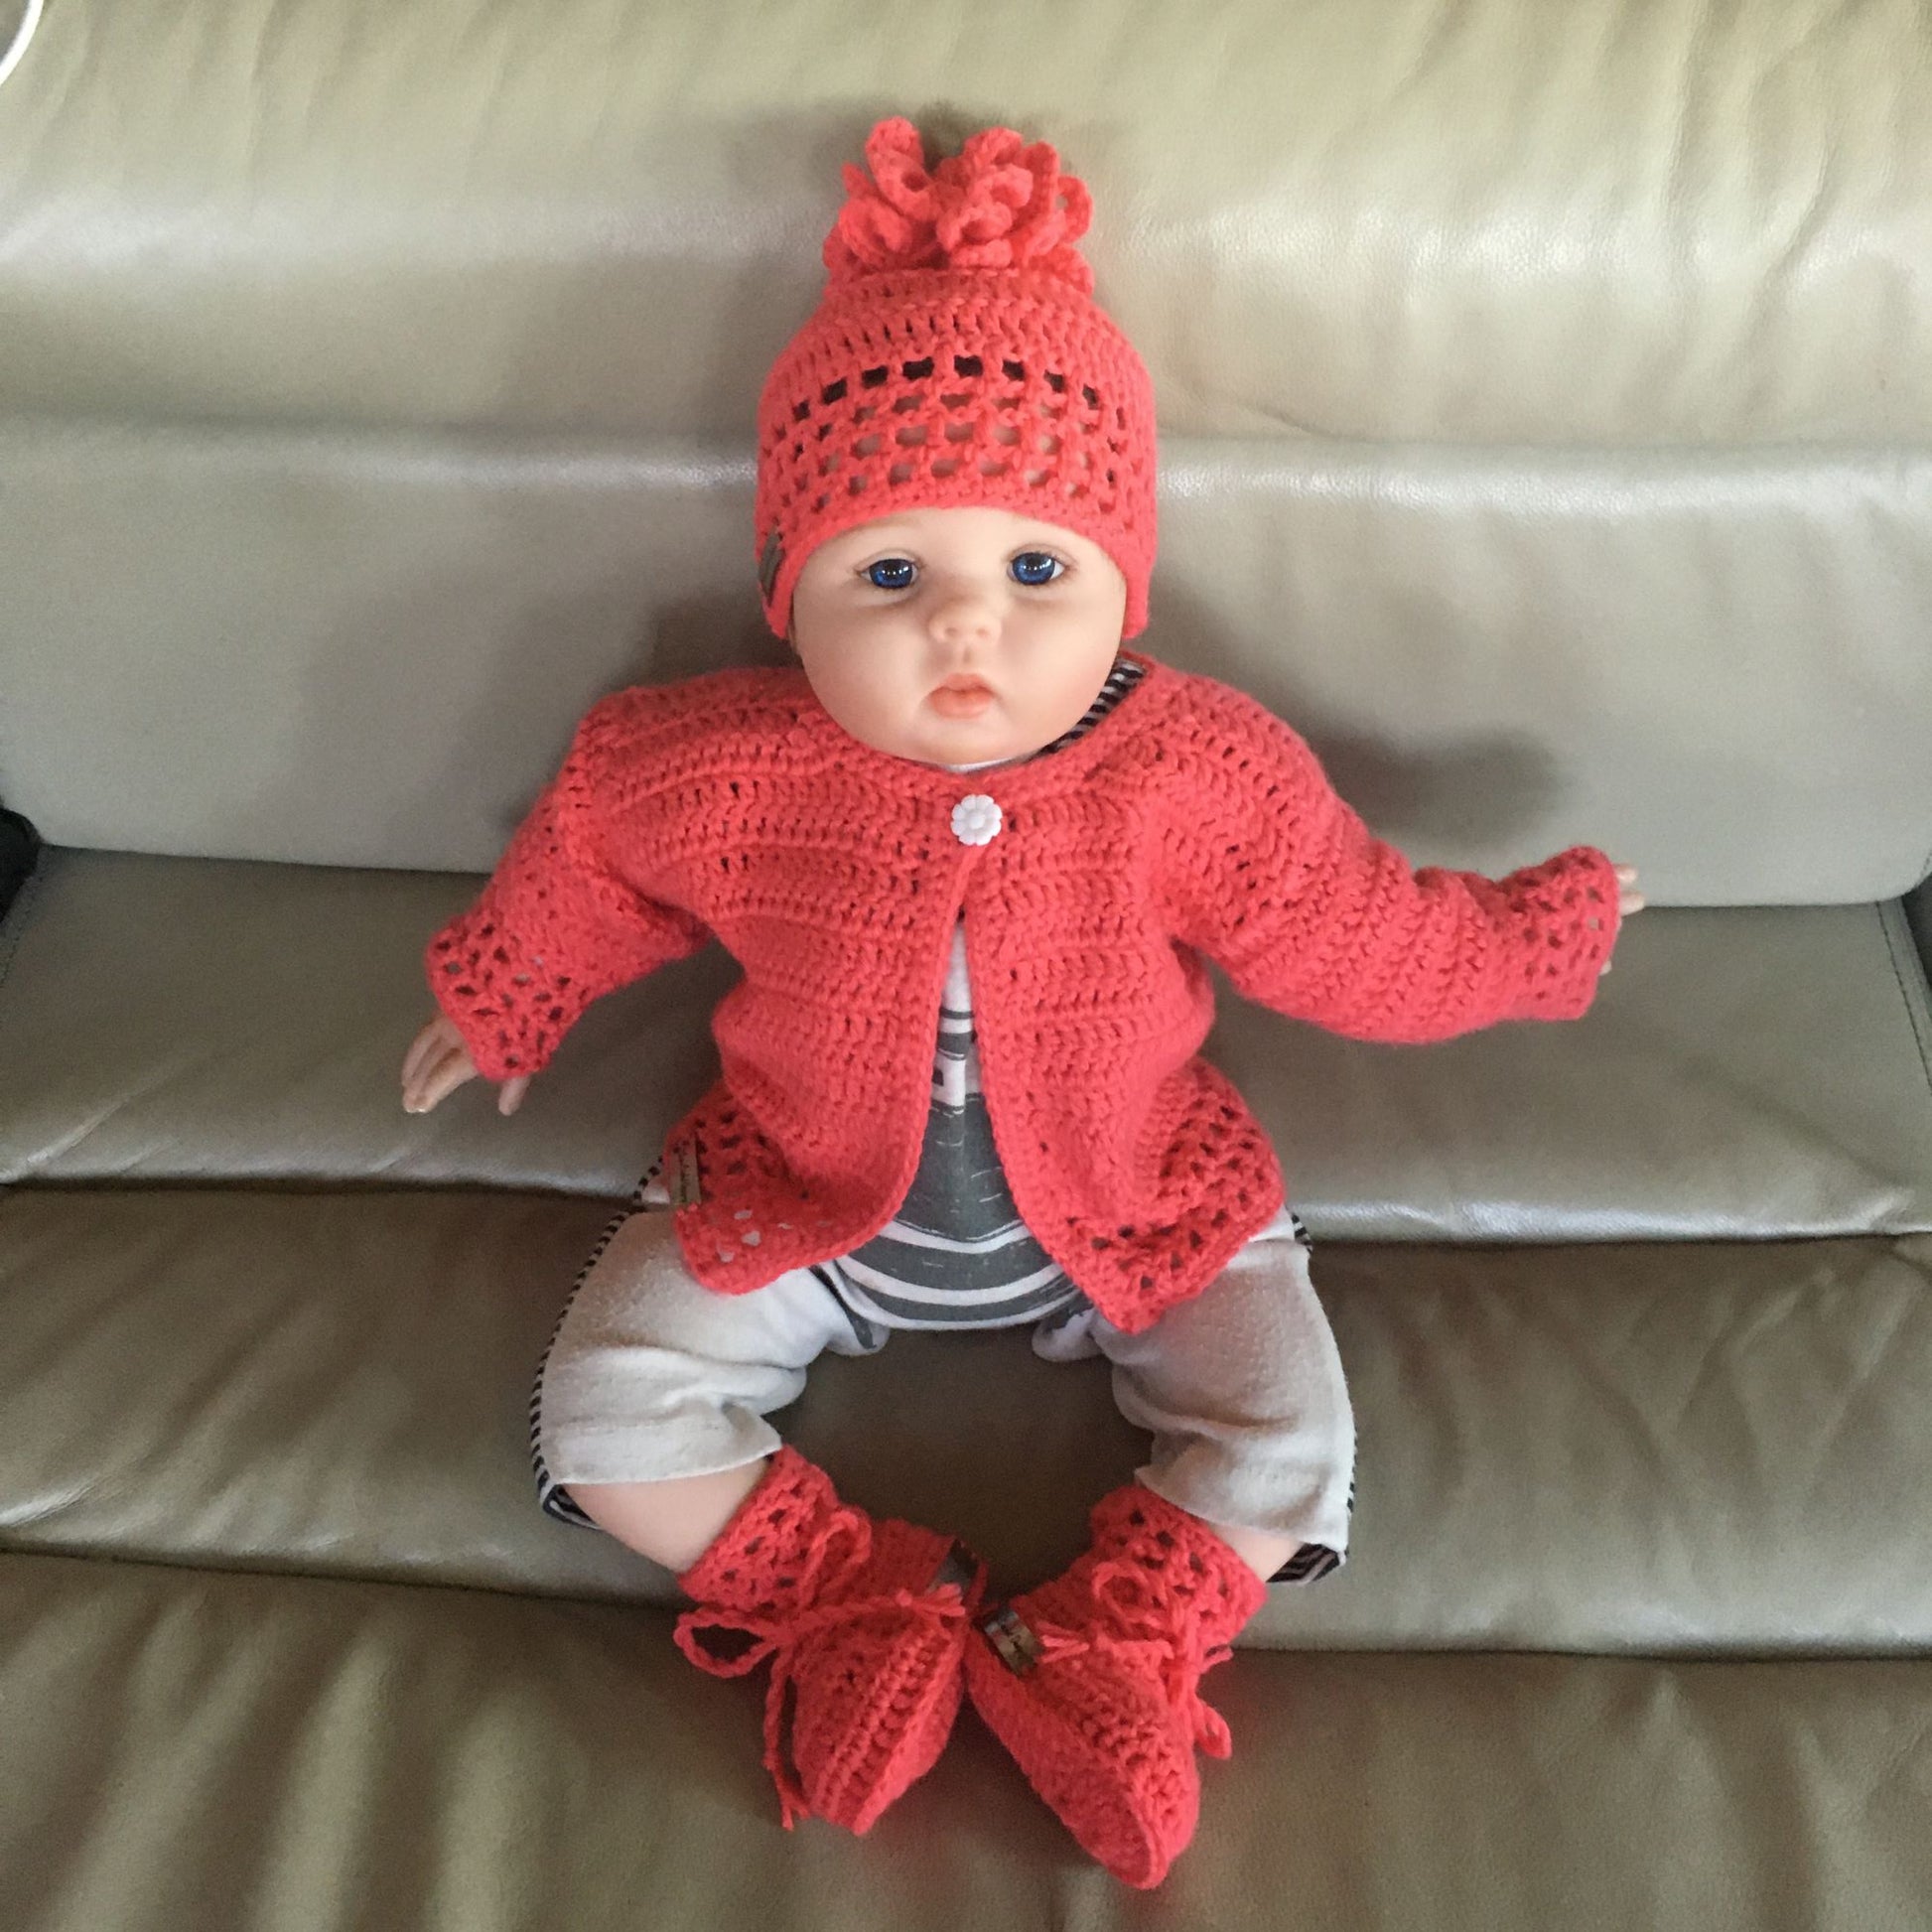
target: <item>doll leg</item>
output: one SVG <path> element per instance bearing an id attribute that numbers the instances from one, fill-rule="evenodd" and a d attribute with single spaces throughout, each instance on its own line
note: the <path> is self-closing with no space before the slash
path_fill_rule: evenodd
<path id="1" fill-rule="evenodd" d="M 1082 1846 L 1129 1884 L 1156 1885 L 1193 1833 L 1200 1799 L 1195 1750 L 1226 1757 L 1232 1746 L 1226 1724 L 1198 1693 L 1200 1680 L 1263 1602 L 1270 1575 L 1305 1580 L 1336 1566 L 1345 1548 L 1355 1434 L 1338 1352 L 1307 1274 L 1307 1250 L 1287 1212 L 1243 1248 L 1213 1285 L 1140 1335 L 1127 1336 L 1093 1311 L 1035 1335 L 1036 1353 L 1063 1360 L 1094 1349 L 1109 1356 L 1121 1413 L 1155 1434 L 1154 1455 L 1137 1477 L 1093 1506 L 1091 1547 L 1062 1575 L 980 1617 L 965 1659 L 968 1689 L 979 1713 Z"/>
<path id="2" fill-rule="evenodd" d="M 541 1370 L 536 1395 L 538 1475 L 555 1514 L 567 1506 L 672 1571 L 694 1606 L 676 1620 L 675 1641 L 693 1665 L 732 1677 L 768 1664 L 764 1751 L 785 1824 L 813 1814 L 861 1834 L 938 1758 L 960 1706 L 966 1625 L 984 1590 L 984 1565 L 950 1537 L 896 1519 L 876 1520 L 838 1495 L 828 1475 L 783 1444 L 763 1417 L 802 1392 L 805 1366 L 826 1346 L 851 1355 L 876 1352 L 886 1335 L 860 1327 L 809 1270 L 792 1271 L 748 1296 L 718 1296 L 686 1271 L 670 1214 L 644 1210 L 619 1221 L 579 1282 Z"/>
<path id="3" fill-rule="evenodd" d="M 885 1337 L 860 1333 L 831 1292 L 807 1270 L 792 1271 L 750 1295 L 726 1297 L 702 1287 L 686 1271 L 670 1213 L 644 1210 L 621 1218 L 584 1271 L 540 1368 L 533 1403 L 533 1455 L 545 1509 L 566 1520 L 600 1527 L 674 1572 L 694 1562 L 759 1480 L 780 1438 L 763 1417 L 799 1397 L 808 1364 L 827 1346 L 844 1353 L 873 1353 Z"/>
<path id="4" fill-rule="evenodd" d="M 1309 1246 L 1286 1208 L 1242 1249 L 1209 1287 L 1138 1335 L 1127 1335 L 1095 1313 L 1090 1338 L 1113 1364 L 1113 1390 L 1120 1413 L 1155 1436 L 1150 1462 L 1136 1472 L 1140 1483 L 1222 1532 L 1245 1558 L 1274 1556 L 1261 1575 L 1304 1583 L 1328 1574 L 1345 1559 L 1355 1452 L 1354 1420 L 1339 1353 L 1309 1272 Z"/>

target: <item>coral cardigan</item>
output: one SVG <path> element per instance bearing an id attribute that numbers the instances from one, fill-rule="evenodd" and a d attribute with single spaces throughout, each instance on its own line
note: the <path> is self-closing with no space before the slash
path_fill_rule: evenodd
<path id="1" fill-rule="evenodd" d="M 426 960 L 433 993 L 490 1079 L 538 1070 L 589 1002 L 718 938 L 744 970 L 712 1019 L 723 1074 L 666 1140 L 682 1253 L 700 1283 L 733 1294 L 858 1247 L 884 1227 L 913 1182 L 929 1108 L 938 1012 L 955 922 L 963 911 L 986 1108 L 1018 1210 L 1045 1250 L 1118 1327 L 1136 1332 L 1204 1287 L 1285 1198 L 1274 1150 L 1226 1076 L 1197 1055 L 1214 1014 L 1205 954 L 1250 999 L 1347 1035 L 1393 1041 L 1436 1040 L 1504 1020 L 1576 1018 L 1587 1010 L 1618 929 L 1618 882 L 1602 852 L 1582 846 L 1501 880 L 1410 864 L 1362 826 L 1296 732 L 1237 689 L 1131 652 L 1147 674 L 1087 735 L 1048 757 L 963 774 L 869 749 L 828 716 L 799 669 L 737 669 L 616 694 L 595 706 L 478 900 L 432 939 Z"/>

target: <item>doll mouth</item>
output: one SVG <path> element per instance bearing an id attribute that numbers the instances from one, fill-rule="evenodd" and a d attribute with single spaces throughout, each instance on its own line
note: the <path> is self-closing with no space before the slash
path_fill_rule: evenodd
<path id="1" fill-rule="evenodd" d="M 946 680 L 930 693 L 928 703 L 943 716 L 958 718 L 977 716 L 994 701 L 994 691 L 983 680 L 971 677 L 954 677 Z"/>

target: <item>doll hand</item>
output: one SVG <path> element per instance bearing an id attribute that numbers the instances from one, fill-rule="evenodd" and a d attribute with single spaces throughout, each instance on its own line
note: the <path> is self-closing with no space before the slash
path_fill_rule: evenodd
<path id="1" fill-rule="evenodd" d="M 456 1088 L 479 1076 L 479 1071 L 455 1025 L 440 1012 L 418 1035 L 407 1051 L 401 1072 L 404 1110 L 413 1113 L 427 1113 Z M 497 1105 L 499 1113 L 506 1116 L 516 1111 L 530 1082 L 528 1075 L 512 1077 L 500 1083 Z"/>
<path id="2" fill-rule="evenodd" d="M 1619 907 L 1620 917 L 1625 918 L 1644 908 L 1646 901 L 1642 895 L 1634 890 L 1637 878 L 1637 869 L 1629 866 L 1617 866 L 1615 870 L 1619 885 Z M 1606 959 L 1600 969 L 1599 976 L 1610 971 L 1611 961 Z"/>

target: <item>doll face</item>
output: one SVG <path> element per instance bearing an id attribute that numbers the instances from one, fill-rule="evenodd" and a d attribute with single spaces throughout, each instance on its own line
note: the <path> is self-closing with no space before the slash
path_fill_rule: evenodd
<path id="1" fill-rule="evenodd" d="M 877 750 L 924 762 L 953 765 L 1026 758 L 1079 722 L 1105 682 L 1121 641 L 1128 588 L 1120 570 L 1100 546 L 1064 528 L 1001 507 L 916 507 L 849 529 L 817 546 L 800 570 L 793 594 L 791 641 L 818 701 L 849 734 Z"/>

